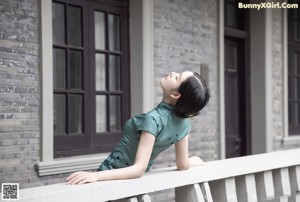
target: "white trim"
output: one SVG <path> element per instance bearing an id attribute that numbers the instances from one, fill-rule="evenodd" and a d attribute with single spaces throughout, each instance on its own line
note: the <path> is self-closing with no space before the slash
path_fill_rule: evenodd
<path id="1" fill-rule="evenodd" d="M 287 9 L 283 9 L 283 18 L 282 22 L 283 28 L 283 36 L 282 40 L 283 56 L 283 125 L 284 139 L 288 138 L 289 137 L 288 126 L 289 128 L 288 119 L 288 16 Z"/>
<path id="2" fill-rule="evenodd" d="M 133 115 L 139 114 L 148 111 L 153 108 L 154 104 L 154 100 L 153 69 L 154 58 L 153 53 L 153 0 L 130 0 L 130 44 L 131 77 L 131 110 Z"/>
<path id="3" fill-rule="evenodd" d="M 154 75 L 153 77 L 154 72 L 153 65 L 154 65 L 153 44 L 153 31 L 154 33 L 153 26 L 153 0 L 143 0 L 143 54 L 143 101 L 144 99 L 143 109 L 145 112 L 150 110 L 153 108 L 154 104 Z"/>
<path id="4" fill-rule="evenodd" d="M 287 146 L 292 146 L 299 145 L 300 143 L 300 134 L 299 134 L 292 136 L 284 137 L 283 141 L 283 145 L 284 147 Z"/>
<path id="5" fill-rule="evenodd" d="M 49 161 L 53 160 L 53 65 L 52 42 L 52 0 L 42 0 L 41 3 L 41 64 L 41 107 L 41 114 L 40 112 L 42 122 L 41 133 L 41 161 Z"/>
<path id="6" fill-rule="evenodd" d="M 273 53 L 272 48 L 272 32 L 273 34 L 272 27 L 272 9 L 266 9 L 265 12 L 266 12 L 265 27 L 265 58 L 265 93 L 266 91 L 265 100 L 265 110 L 266 122 L 266 152 L 270 152 L 273 151 L 273 141 L 272 124 L 273 120 L 272 119 L 273 110 L 272 97 L 273 92 L 272 85 L 272 54 Z"/>
<path id="7" fill-rule="evenodd" d="M 273 151 L 272 119 L 272 9 L 267 9 L 258 11 L 253 9 L 250 12 L 251 25 L 250 32 L 250 43 L 251 48 L 250 51 L 251 59 L 250 57 L 251 73 L 251 121 L 252 153 L 255 154 Z"/>
<path id="8" fill-rule="evenodd" d="M 38 175 L 41 176 L 57 174 L 71 172 L 82 170 L 90 170 L 97 169 L 102 161 L 105 160 L 108 154 L 94 154 L 92 155 L 87 155 L 72 157 L 56 159 L 52 161 L 46 161 L 36 164 L 36 168 L 38 171 Z"/>
<path id="9" fill-rule="evenodd" d="M 220 133 L 220 137 L 219 142 L 220 140 L 219 156 L 221 159 L 225 159 L 226 155 L 225 132 L 225 97 L 224 93 L 225 95 L 224 68 L 224 2 L 223 0 L 219 0 L 219 117 Z"/>

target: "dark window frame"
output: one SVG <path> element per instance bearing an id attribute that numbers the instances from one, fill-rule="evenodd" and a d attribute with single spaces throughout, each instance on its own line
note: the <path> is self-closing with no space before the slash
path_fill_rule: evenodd
<path id="1" fill-rule="evenodd" d="M 299 93 L 300 89 L 300 38 L 300 33 L 299 29 L 300 25 L 300 13 L 298 9 L 288 9 L 288 108 L 289 130 L 289 135 L 293 136 L 296 135 L 300 135 L 300 97 Z M 296 3 L 293 1 L 289 1 L 289 3 Z M 297 64 L 294 64 L 295 60 L 297 60 Z M 297 30 L 297 26 L 299 26 L 298 28 Z M 298 79 L 298 83 L 296 82 Z"/>
<path id="2" fill-rule="evenodd" d="M 55 158 L 104 152 L 108 152 L 112 150 L 121 137 L 123 126 L 130 115 L 130 82 L 129 59 L 129 47 L 128 0 L 112 0 L 108 1 L 96 0 L 53 0 L 53 2 L 65 4 L 67 9 L 67 5 L 78 6 L 82 7 L 82 28 L 83 32 L 82 41 L 82 47 L 80 48 L 73 46 L 57 44 L 53 44 L 53 48 L 61 48 L 67 50 L 66 59 L 66 67 L 68 64 L 68 50 L 79 50 L 83 52 L 82 71 L 82 90 L 68 90 L 68 86 L 64 89 L 53 89 L 54 94 L 63 94 L 67 95 L 80 93 L 84 95 L 83 104 L 83 134 L 71 135 L 58 134 L 54 135 L 54 158 Z M 112 53 L 106 50 L 102 50 L 106 55 L 111 54 L 120 55 L 121 57 L 120 65 L 121 71 L 120 75 L 121 83 L 121 90 L 117 92 L 111 92 L 107 91 L 101 93 L 109 95 L 121 95 L 121 131 L 96 134 L 96 112 L 95 96 L 97 93 L 95 87 L 95 60 L 94 29 L 94 9 L 102 10 L 108 13 L 114 13 L 120 15 L 120 37 L 120 51 L 114 52 Z M 66 115 L 68 112 L 68 101 L 66 101 Z M 106 117 L 108 123 L 110 118 L 108 109 L 108 113 Z M 67 31 L 67 20 L 66 18 L 65 28 Z M 68 127 L 68 117 L 66 120 L 66 127 Z M 67 12 L 65 9 L 65 17 L 67 16 Z M 65 33 L 65 37 L 67 37 L 68 33 Z M 108 43 L 108 38 L 106 38 L 106 43 Z M 109 100 L 107 103 L 109 108 Z M 66 78 L 68 74 L 66 71 Z"/>

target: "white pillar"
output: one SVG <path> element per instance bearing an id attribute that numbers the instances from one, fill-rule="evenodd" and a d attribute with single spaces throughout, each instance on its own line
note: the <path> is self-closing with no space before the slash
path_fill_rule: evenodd
<path id="1" fill-rule="evenodd" d="M 137 198 L 135 197 L 131 197 L 129 198 L 128 198 L 116 200 L 113 202 L 138 202 Z"/>
<path id="2" fill-rule="evenodd" d="M 235 179 L 233 178 L 226 178 L 228 179 L 224 179 L 210 182 L 210 186 L 214 202 L 237 202 L 237 196 L 236 192 Z"/>
<path id="3" fill-rule="evenodd" d="M 291 195 L 290 202 L 300 202 L 300 166 L 294 166 L 289 168 L 289 177 L 291 185 Z"/>
<path id="4" fill-rule="evenodd" d="M 288 168 L 282 168 L 273 171 L 273 177 L 274 181 L 275 195 L 277 197 L 286 196 L 290 196 L 291 194 L 291 190 L 289 177 L 289 173 Z"/>
<path id="5" fill-rule="evenodd" d="M 151 199 L 149 195 L 147 194 L 143 195 L 137 197 L 138 202 L 151 202 Z"/>
<path id="6" fill-rule="evenodd" d="M 257 202 L 257 194 L 256 189 L 255 178 L 254 174 L 251 174 L 247 175 L 236 177 L 236 182 L 237 196 L 239 201 L 248 202 Z"/>
<path id="7" fill-rule="evenodd" d="M 199 184 L 192 184 L 194 185 L 189 185 L 181 187 L 179 187 L 175 188 L 175 201 L 178 202 L 205 202 Z"/>
<path id="8" fill-rule="evenodd" d="M 274 199 L 275 197 L 274 185 L 273 182 L 272 171 L 267 171 L 263 172 L 255 174 L 256 187 L 258 200 L 259 202 L 266 201 L 272 201 L 269 199 Z"/>
<path id="9" fill-rule="evenodd" d="M 147 194 L 144 195 L 136 196 L 128 198 L 116 200 L 113 202 L 151 202 L 151 199 L 149 195 Z"/>
<path id="10" fill-rule="evenodd" d="M 201 183 L 200 186 L 203 196 L 203 197 L 205 201 L 206 202 L 213 202 L 213 198 L 212 197 L 210 188 L 208 182 L 204 182 L 206 183 Z"/>
<path id="11" fill-rule="evenodd" d="M 272 116 L 272 45 L 272 9 L 263 9 L 259 10 L 255 9 L 249 9 L 250 13 L 250 44 L 251 48 L 250 51 L 251 59 L 250 57 L 251 73 L 251 106 L 252 112 L 251 116 L 252 146 L 252 153 L 255 154 L 269 152 L 273 150 Z M 256 3 L 267 2 L 267 0 L 250 0 L 250 3 Z"/>

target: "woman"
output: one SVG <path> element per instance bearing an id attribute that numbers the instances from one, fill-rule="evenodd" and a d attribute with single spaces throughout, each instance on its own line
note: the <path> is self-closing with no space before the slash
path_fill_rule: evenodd
<path id="1" fill-rule="evenodd" d="M 188 157 L 188 134 L 190 130 L 190 118 L 199 114 L 200 110 L 207 105 L 210 97 L 210 92 L 205 82 L 201 76 L 194 72 L 187 71 L 180 73 L 172 72 L 161 79 L 160 84 L 163 91 L 163 95 L 162 102 L 155 108 L 147 113 L 132 117 L 125 124 L 123 137 L 114 150 L 108 157 L 99 167 L 97 172 L 86 172 L 82 171 L 71 174 L 66 180 L 67 184 L 81 184 L 98 181 L 128 179 L 141 177 L 145 171 L 149 171 L 154 159 L 158 154 L 175 144 L 176 158 L 176 165 L 178 170 L 185 170 L 192 166 L 203 165 L 203 161 L 198 157 Z"/>

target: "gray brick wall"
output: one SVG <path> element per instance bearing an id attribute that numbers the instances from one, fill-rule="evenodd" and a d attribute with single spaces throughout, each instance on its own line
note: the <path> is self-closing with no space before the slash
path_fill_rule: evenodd
<path id="1" fill-rule="evenodd" d="M 40 21 L 39 10 L 39 0 L 26 0 L 22 1 L 16 0 L 1 0 L 0 3 L 0 134 L 0 183 L 5 182 L 16 182 L 20 183 L 21 188 L 36 186 L 50 183 L 56 181 L 51 179 L 55 178 L 57 183 L 64 177 L 59 175 L 55 176 L 39 178 L 34 168 L 34 163 L 38 162 L 40 158 L 40 118 L 39 114 L 40 106 L 39 46 L 39 25 Z"/>
<path id="2" fill-rule="evenodd" d="M 205 63 L 209 65 L 209 86 L 211 90 L 211 99 L 208 106 L 204 109 L 198 117 L 192 119 L 192 127 L 190 135 L 190 155 L 196 155 L 205 160 L 213 160 L 218 158 L 218 135 L 219 131 L 218 122 L 218 63 L 218 51 L 217 47 L 218 37 L 217 1 L 173 0 L 154 0 L 154 75 L 155 79 L 154 84 L 154 94 L 156 104 L 160 102 L 162 98 L 162 92 L 159 81 L 163 74 L 173 71 L 178 72 L 186 71 L 186 70 L 199 72 L 201 63 Z M 175 151 L 173 146 L 170 149 L 162 153 L 155 161 L 153 168 L 157 168 L 171 166 L 175 166 Z M 154 201 L 174 201 L 174 190 L 161 192 L 156 195 L 150 195 Z"/>
<path id="3" fill-rule="evenodd" d="M 0 182 L 19 182 L 22 186 L 38 180 L 37 175 L 33 167 L 34 163 L 39 160 L 39 132 L 40 128 L 39 117 L 39 99 L 40 95 L 39 82 L 39 39 L 38 34 L 39 14 L 37 1 L 20 1 L 2 0 L 0 3 L 0 91 L 1 94 L 0 99 L 0 148 Z"/>
<path id="4" fill-rule="evenodd" d="M 284 134 L 283 124 L 283 57 L 282 59 L 283 51 L 283 46 L 282 36 L 283 32 L 275 30 L 282 30 L 283 28 L 282 22 L 283 10 L 279 9 L 272 9 L 272 34 L 273 32 L 272 39 L 272 85 L 273 93 L 272 91 L 273 110 L 272 119 L 273 117 L 273 122 L 272 128 L 274 149 L 276 150 L 279 147 Z"/>
<path id="5" fill-rule="evenodd" d="M 187 70 L 200 72 L 200 63 L 205 63 L 209 65 L 209 85 L 212 95 L 208 106 L 201 113 L 199 117 L 193 118 L 192 123 L 192 128 L 190 136 L 190 149 L 192 155 L 198 155 L 207 160 L 212 160 L 218 158 L 218 108 L 217 104 L 218 96 L 218 70 L 217 66 L 218 56 L 217 42 L 218 38 L 217 25 L 218 27 L 217 16 L 217 1 L 197 1 L 191 0 L 187 1 L 179 0 L 175 1 L 157 0 L 154 3 L 154 74 L 155 80 L 154 84 L 155 96 L 155 103 L 159 103 L 162 98 L 162 92 L 159 81 L 163 74 L 173 71 L 181 72 Z M 174 165 L 174 149 L 172 148 L 159 157 L 156 162 L 160 165 L 155 167 Z"/>

